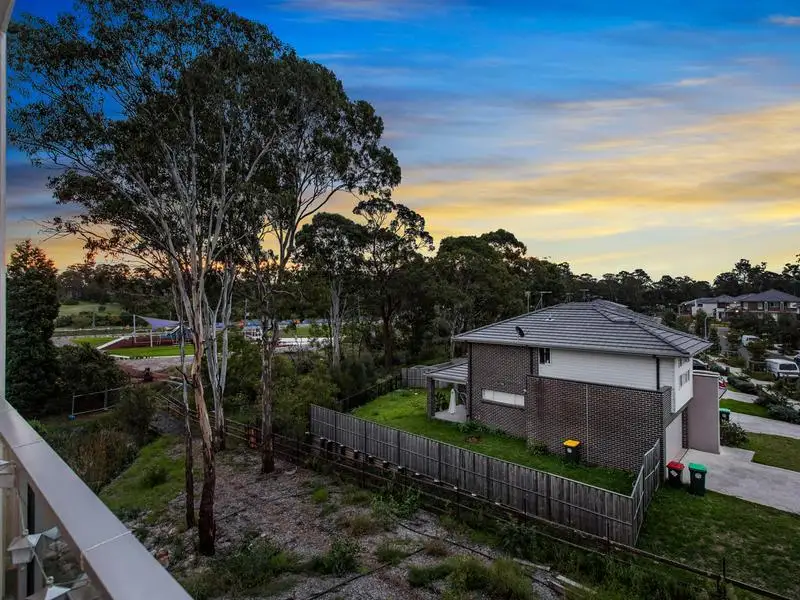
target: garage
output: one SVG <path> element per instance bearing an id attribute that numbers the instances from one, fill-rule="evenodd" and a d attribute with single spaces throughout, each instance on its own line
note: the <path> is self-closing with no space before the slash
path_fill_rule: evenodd
<path id="1" fill-rule="evenodd" d="M 679 413 L 667 427 L 665 437 L 666 443 L 665 462 L 680 459 L 685 450 L 683 447 L 683 436 L 682 415 Z"/>

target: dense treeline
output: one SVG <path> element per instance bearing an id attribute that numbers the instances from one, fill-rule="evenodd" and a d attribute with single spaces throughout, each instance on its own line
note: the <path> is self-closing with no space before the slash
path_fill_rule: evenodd
<path id="1" fill-rule="evenodd" d="M 339 214 L 319 213 L 297 235 L 299 252 L 287 279 L 286 292 L 278 313 L 280 319 L 327 319 L 330 336 L 334 341 L 331 359 L 334 370 L 354 351 L 374 353 L 387 368 L 400 363 L 437 359 L 455 352 L 450 342 L 452 335 L 544 305 L 595 298 L 609 299 L 646 313 L 664 316 L 671 325 L 685 327 L 689 325 L 675 318 L 681 301 L 724 294 L 733 295 L 776 289 L 800 296 L 800 255 L 779 273 L 767 270 L 765 264 L 742 259 L 710 282 L 683 275 L 652 279 L 644 269 L 605 274 L 599 278 L 586 273 L 576 275 L 567 262 L 557 263 L 528 255 L 528 249 L 512 233 L 500 230 L 476 236 L 447 237 L 439 242 L 435 252 L 428 251 L 433 241 L 425 230 L 424 217 L 400 205 L 392 205 L 386 216 L 396 224 L 376 228 L 372 233 L 357 214 L 351 219 Z M 133 269 L 123 264 L 84 263 L 68 267 L 57 277 L 61 301 L 118 302 L 128 316 L 133 313 L 166 317 L 174 316 L 169 281 L 143 268 Z M 243 277 L 236 284 L 233 297 L 232 321 L 243 320 L 247 302 L 254 306 L 253 284 Z M 752 316 L 734 324 L 737 330 L 758 333 L 797 329 L 785 317 L 778 322 L 760 323 Z"/>

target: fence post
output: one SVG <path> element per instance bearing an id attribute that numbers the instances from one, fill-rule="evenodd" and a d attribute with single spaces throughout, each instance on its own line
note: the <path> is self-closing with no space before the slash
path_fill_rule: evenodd
<path id="1" fill-rule="evenodd" d="M 442 460 L 441 458 L 442 446 L 441 442 L 437 442 L 438 468 L 438 479 L 441 483 L 442 479 Z"/>
<path id="2" fill-rule="evenodd" d="M 107 410 L 108 404 L 108 389 L 104 390 L 104 411 Z"/>
<path id="3" fill-rule="evenodd" d="M 71 415 L 74 416 L 75 414 L 75 400 L 76 396 L 73 392 L 72 398 Z"/>
<path id="4" fill-rule="evenodd" d="M 396 452 L 397 464 L 400 466 L 406 466 L 401 463 L 400 456 L 400 431 L 398 428 L 396 431 Z"/>

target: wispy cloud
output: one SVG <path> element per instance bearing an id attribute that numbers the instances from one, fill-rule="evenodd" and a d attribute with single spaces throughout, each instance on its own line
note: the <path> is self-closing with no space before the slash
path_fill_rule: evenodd
<path id="1" fill-rule="evenodd" d="M 424 0 L 284 0 L 279 4 L 283 9 L 312 14 L 316 17 L 326 19 L 349 20 L 384 21 L 397 21 L 414 19 L 423 14 L 427 15 L 433 12 L 442 12 L 451 2 L 428 2 Z"/>
<path id="2" fill-rule="evenodd" d="M 800 27 L 800 16 L 777 15 L 773 15 L 768 18 L 768 22 L 774 24 L 783 26 L 796 27 Z"/>

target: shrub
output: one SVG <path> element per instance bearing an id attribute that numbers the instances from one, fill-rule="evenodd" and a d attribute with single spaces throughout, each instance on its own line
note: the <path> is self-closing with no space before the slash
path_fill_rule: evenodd
<path id="1" fill-rule="evenodd" d="M 532 454 L 536 456 L 541 456 L 545 455 L 549 453 L 548 448 L 546 443 L 537 441 L 532 439 L 528 438 L 526 442 L 526 446 L 528 451 Z"/>
<path id="2" fill-rule="evenodd" d="M 150 489 L 167 482 L 168 477 L 168 470 L 162 465 L 151 465 L 146 469 L 141 478 L 141 484 L 143 488 Z"/>
<path id="3" fill-rule="evenodd" d="M 375 534 L 383 528 L 383 523 L 370 514 L 358 514 L 339 520 L 338 525 L 342 528 L 347 529 L 351 535 L 358 537 Z"/>
<path id="4" fill-rule="evenodd" d="M 800 411 L 787 404 L 773 404 L 768 406 L 768 410 L 770 417 L 791 423 L 800 424 Z"/>
<path id="5" fill-rule="evenodd" d="M 387 563 L 393 565 L 399 564 L 404 559 L 413 553 L 408 540 L 385 540 L 376 548 L 375 553 L 376 558 L 382 563 Z"/>
<path id="6" fill-rule="evenodd" d="M 151 390 L 146 387 L 136 387 L 123 390 L 120 400 L 114 408 L 114 414 L 121 429 L 131 435 L 139 446 L 145 445 L 150 435 L 150 425 L 155 415 L 155 402 Z"/>
<path id="7" fill-rule="evenodd" d="M 317 504 L 325 502 L 329 499 L 329 492 L 327 488 L 323 487 L 318 487 L 312 492 L 311 497 L 312 501 Z"/>
<path id="8" fill-rule="evenodd" d="M 722 445 L 733 447 L 742 447 L 747 444 L 748 439 L 746 433 L 738 424 L 727 421 L 722 421 L 720 424 L 720 441 Z"/>
<path id="9" fill-rule="evenodd" d="M 347 505 L 366 505 L 370 503 L 373 495 L 369 490 L 354 487 L 350 487 L 343 494 L 342 502 Z"/>
<path id="10" fill-rule="evenodd" d="M 424 553 L 430 556 L 441 557 L 447 556 L 449 553 L 448 547 L 446 543 L 439 539 L 431 538 L 424 543 Z"/>
<path id="11" fill-rule="evenodd" d="M 451 561 L 445 562 L 431 566 L 413 566 L 409 568 L 407 579 L 409 584 L 413 587 L 428 587 L 433 583 L 447 577 L 452 572 L 453 568 Z"/>
<path id="12" fill-rule="evenodd" d="M 343 537 L 339 537 L 334 540 L 329 551 L 325 555 L 312 559 L 311 569 L 317 573 L 341 576 L 354 571 L 358 568 L 358 556 L 361 551 L 359 544 L 353 539 Z"/>

